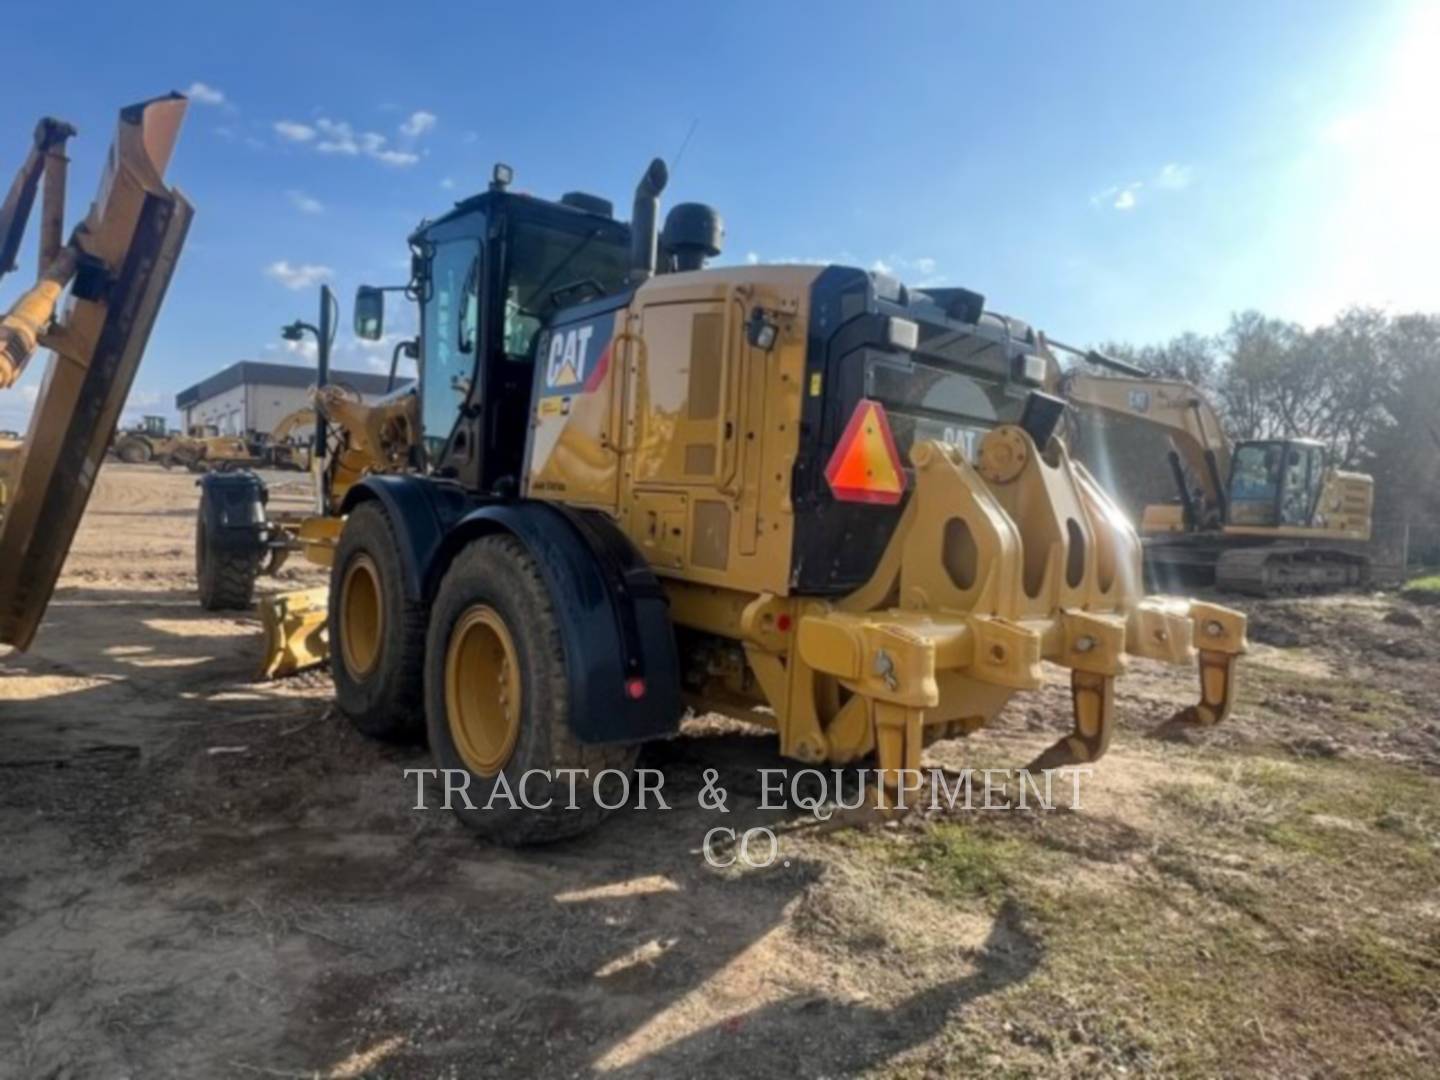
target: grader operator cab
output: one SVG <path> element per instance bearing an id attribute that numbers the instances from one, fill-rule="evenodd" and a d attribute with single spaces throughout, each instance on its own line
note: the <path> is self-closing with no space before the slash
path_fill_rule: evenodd
<path id="1" fill-rule="evenodd" d="M 1064 406 L 1038 391 L 1045 372 L 1034 331 L 962 289 L 913 290 L 884 275 L 838 266 L 704 267 L 722 246 L 720 215 L 700 203 L 675 206 L 657 237 L 657 202 L 668 175 L 657 159 L 641 179 L 628 225 L 598 197 L 570 193 L 555 203 L 508 190 L 509 172 L 411 236 L 412 275 L 403 295 L 419 304 L 419 388 L 402 403 L 388 403 L 389 440 L 358 409 L 346 426 L 371 456 L 318 445 L 329 477 L 346 467 L 350 480 L 327 488 L 325 514 L 290 528 L 295 544 L 331 569 L 330 590 L 266 601 L 274 659 L 329 653 L 339 708 L 362 730 L 384 738 L 426 734 L 438 764 L 468 775 L 467 824 L 505 843 L 549 840 L 588 828 L 604 811 L 564 770 L 628 769 L 641 741 L 674 734 L 685 708 L 729 714 L 776 730 L 783 753 L 802 762 L 846 764 L 875 754 L 885 803 L 902 798 L 929 740 L 977 731 L 1017 692 L 1039 687 L 1044 660 L 1071 671 L 1074 728 L 1032 763 L 1039 769 L 1093 761 L 1105 751 L 1113 722 L 1115 682 L 1129 654 L 1200 666 L 1201 699 L 1177 718 L 1210 725 L 1230 710 L 1235 659 L 1245 649 L 1245 617 L 1221 606 L 1140 594 L 1140 543 L 1122 514 L 1052 433 Z M 248 549 L 252 568 L 277 532 L 255 477 L 206 477 L 200 515 L 201 558 Z M 362 287 L 355 302 L 356 333 L 373 341 L 384 335 L 384 290 Z M 524 794 L 525 808 L 485 808 L 500 785 Z"/>
<path id="2" fill-rule="evenodd" d="M 1172 447 L 1168 457 L 1178 496 L 1175 503 L 1145 506 L 1141 522 L 1147 575 L 1163 588 L 1213 584 L 1230 591 L 1262 596 L 1280 593 L 1326 591 L 1367 585 L 1371 564 L 1365 548 L 1371 534 L 1373 478 L 1333 467 L 1323 442 L 1302 438 L 1247 440 L 1231 446 L 1216 411 L 1199 389 L 1178 379 L 1157 378 L 1136 367 L 1093 351 L 1083 352 L 1050 342 L 1114 373 L 1102 376 L 1076 370 L 1062 376 L 1052 364 L 1048 383 L 1072 404 L 1153 427 L 1166 433 Z"/>

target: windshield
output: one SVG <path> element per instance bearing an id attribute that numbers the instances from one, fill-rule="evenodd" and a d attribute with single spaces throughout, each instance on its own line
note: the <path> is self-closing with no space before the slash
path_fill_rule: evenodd
<path id="1" fill-rule="evenodd" d="M 629 267 L 628 247 L 622 232 L 612 223 L 601 221 L 564 230 L 547 224 L 522 220 L 516 223 L 509 248 L 511 261 L 505 297 L 503 341 L 507 359 L 530 360 L 536 335 L 543 323 L 555 309 L 619 292 L 624 286 Z"/>
<path id="2" fill-rule="evenodd" d="M 1251 444 L 1239 447 L 1234 458 L 1230 497 L 1234 501 L 1275 501 L 1279 478 L 1279 466 L 1284 447 L 1279 444 Z"/>

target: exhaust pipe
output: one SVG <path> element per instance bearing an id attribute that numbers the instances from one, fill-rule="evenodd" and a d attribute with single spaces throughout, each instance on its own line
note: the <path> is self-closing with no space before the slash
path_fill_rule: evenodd
<path id="1" fill-rule="evenodd" d="M 631 220 L 631 260 L 630 281 L 637 284 L 646 281 L 655 274 L 657 261 L 657 222 L 659 198 L 668 181 L 668 170 L 663 159 L 657 158 L 652 161 L 636 187 Z"/>

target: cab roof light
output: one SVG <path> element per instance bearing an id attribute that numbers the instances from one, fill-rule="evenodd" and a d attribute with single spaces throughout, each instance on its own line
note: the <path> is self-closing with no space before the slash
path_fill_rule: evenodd
<path id="1" fill-rule="evenodd" d="M 918 347 L 919 339 L 919 328 L 917 323 L 908 319 L 896 317 L 889 317 L 887 321 L 886 334 L 888 343 L 892 346 L 903 349 L 913 351 Z"/>

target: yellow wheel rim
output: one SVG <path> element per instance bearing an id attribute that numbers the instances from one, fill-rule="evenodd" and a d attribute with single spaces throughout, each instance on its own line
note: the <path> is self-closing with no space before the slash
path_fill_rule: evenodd
<path id="1" fill-rule="evenodd" d="M 477 604 L 464 611 L 451 633 L 446 652 L 444 680 L 447 718 L 452 739 L 463 762 L 472 772 L 490 777 L 500 772 L 510 758 L 518 738 L 522 703 L 521 679 L 517 654 L 511 634 L 499 614 L 487 605 Z"/>
<path id="2" fill-rule="evenodd" d="M 342 655 L 349 674 L 358 678 L 368 675 L 378 662 L 384 630 L 384 613 L 378 568 L 368 555 L 360 554 L 347 567 L 341 589 Z"/>

